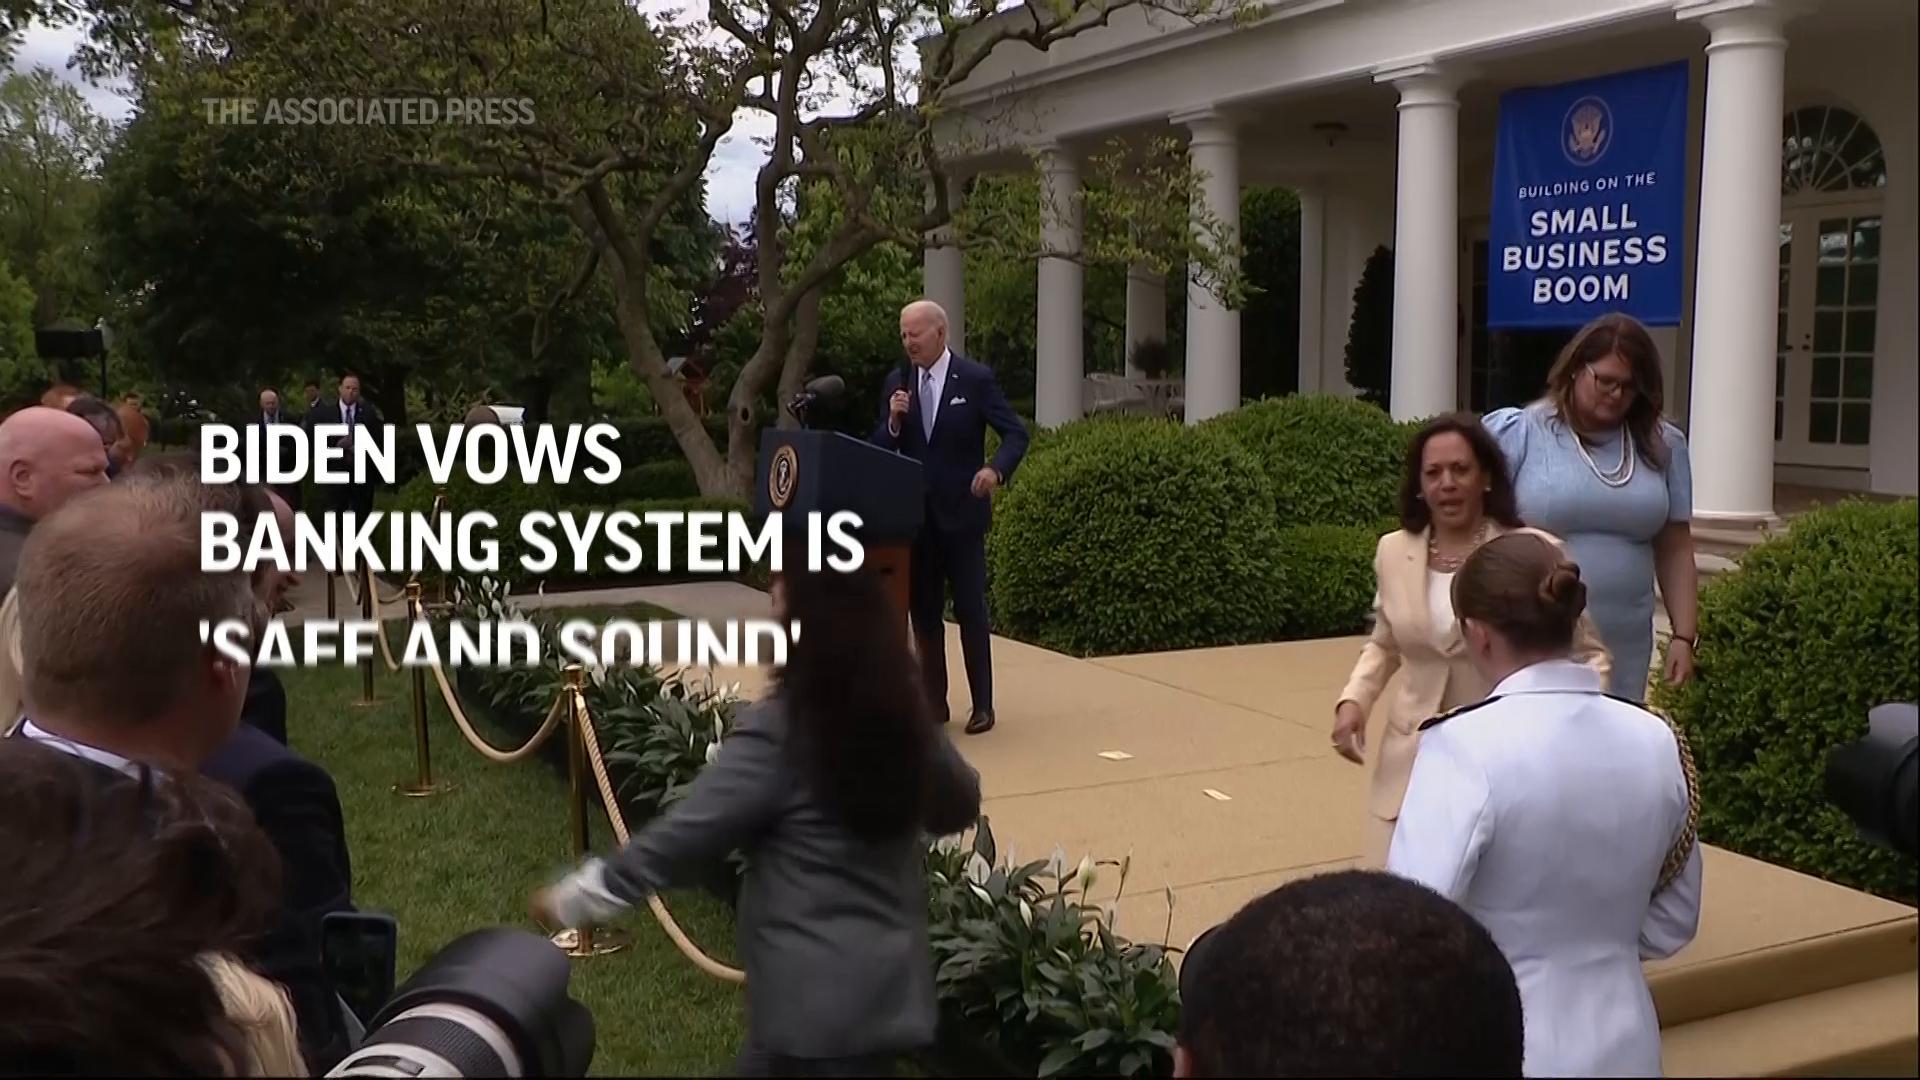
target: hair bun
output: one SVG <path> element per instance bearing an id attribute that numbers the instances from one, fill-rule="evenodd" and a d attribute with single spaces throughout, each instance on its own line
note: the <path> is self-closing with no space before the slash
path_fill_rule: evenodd
<path id="1" fill-rule="evenodd" d="M 1562 560 L 1553 567 L 1541 583 L 1538 594 L 1541 601 L 1549 610 L 1559 611 L 1575 617 L 1585 608 L 1586 590 L 1577 565 L 1569 561 Z"/>

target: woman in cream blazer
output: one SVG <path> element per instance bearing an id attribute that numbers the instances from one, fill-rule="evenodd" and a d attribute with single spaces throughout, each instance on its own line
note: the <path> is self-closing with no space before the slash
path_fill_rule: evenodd
<path id="1" fill-rule="evenodd" d="M 1388 699 L 1370 787 L 1364 865 L 1383 868 L 1419 743 L 1418 725 L 1430 718 L 1482 699 L 1492 690 L 1469 662 L 1453 611 L 1450 588 L 1454 570 L 1484 541 L 1511 532 L 1527 532 L 1559 540 L 1519 524 L 1512 484 L 1497 444 L 1474 416 L 1456 414 L 1431 420 L 1412 441 L 1401 490 L 1401 529 L 1380 538 L 1375 559 L 1376 592 L 1373 629 L 1338 701 L 1333 736 L 1334 749 L 1354 763 L 1364 763 L 1367 722 L 1397 672 L 1401 679 Z M 1610 659 L 1590 618 L 1581 616 L 1573 658 L 1599 672 L 1603 680 L 1610 674 Z"/>

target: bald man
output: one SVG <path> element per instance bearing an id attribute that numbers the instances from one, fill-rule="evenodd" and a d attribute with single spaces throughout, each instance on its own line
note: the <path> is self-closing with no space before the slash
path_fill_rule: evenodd
<path id="1" fill-rule="evenodd" d="M 995 727 L 986 586 L 986 536 L 991 520 L 991 494 L 1011 477 L 1029 445 L 1027 430 L 1004 396 L 991 369 L 949 350 L 947 313 L 931 300 L 918 300 L 902 309 L 899 329 L 907 363 L 888 377 L 884 412 L 870 440 L 922 463 L 927 510 L 910 559 L 910 609 L 925 689 L 936 718 L 949 719 L 944 618 L 947 585 L 952 583 L 954 616 L 959 624 L 972 708 L 965 732 L 978 735 Z M 990 427 L 1000 434 L 1001 444 L 991 464 L 985 461 L 985 431 Z"/>
<path id="2" fill-rule="evenodd" d="M 0 593 L 11 590 L 20 552 L 34 523 L 47 517 L 78 494 L 107 482 L 108 458 L 100 433 L 86 420 L 61 409 L 37 406 L 19 410 L 0 424 Z"/>

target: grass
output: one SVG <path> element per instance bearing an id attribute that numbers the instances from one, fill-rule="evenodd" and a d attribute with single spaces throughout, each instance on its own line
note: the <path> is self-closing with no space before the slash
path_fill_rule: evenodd
<path id="1" fill-rule="evenodd" d="M 391 912 L 399 921 L 399 981 L 451 941 L 470 930 L 495 924 L 538 930 L 525 913 L 529 893 L 573 865 L 564 776 L 535 758 L 512 765 L 495 765 L 473 752 L 447 714 L 429 675 L 428 690 L 433 777 L 454 782 L 454 789 L 429 799 L 409 799 L 393 793 L 393 784 L 414 774 L 410 673 L 376 672 L 376 704 L 358 706 L 361 677 L 356 669 L 328 667 L 284 671 L 293 747 L 328 768 L 337 783 L 347 826 L 357 907 Z M 633 936 L 628 950 L 575 962 L 572 992 L 596 1017 L 597 1045 L 589 1076 L 711 1076 L 729 1072 L 743 1032 L 743 993 L 702 973 L 683 958 L 644 909 L 636 909 L 620 925 Z M 692 940 L 721 962 L 734 963 L 732 914 L 706 893 L 676 893 L 664 899 Z M 593 619 L 672 617 L 656 608 L 632 605 L 579 611 Z M 604 821 L 596 822 L 594 850 L 611 848 L 610 831 Z M 499 746 L 515 740 L 475 719 L 483 735 Z"/>

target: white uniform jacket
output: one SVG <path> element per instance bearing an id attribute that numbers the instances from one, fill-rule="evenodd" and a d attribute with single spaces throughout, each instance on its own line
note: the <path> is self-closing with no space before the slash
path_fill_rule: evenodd
<path id="1" fill-rule="evenodd" d="M 1554 660 L 1525 668 L 1502 681 L 1485 700 L 1426 728 L 1388 858 L 1387 870 L 1427 885 L 1458 903 L 1489 930 L 1515 971 L 1525 1015 L 1525 1073 L 1529 1076 L 1660 1076 L 1659 1026 L 1641 960 L 1670 956 L 1691 941 L 1697 930 L 1702 883 L 1701 854 L 1696 843 L 1684 869 L 1666 889 L 1656 891 L 1662 867 L 1686 827 L 1688 796 L 1678 743 L 1663 719 L 1641 707 L 1603 695 L 1601 679 L 1589 666 Z"/>

